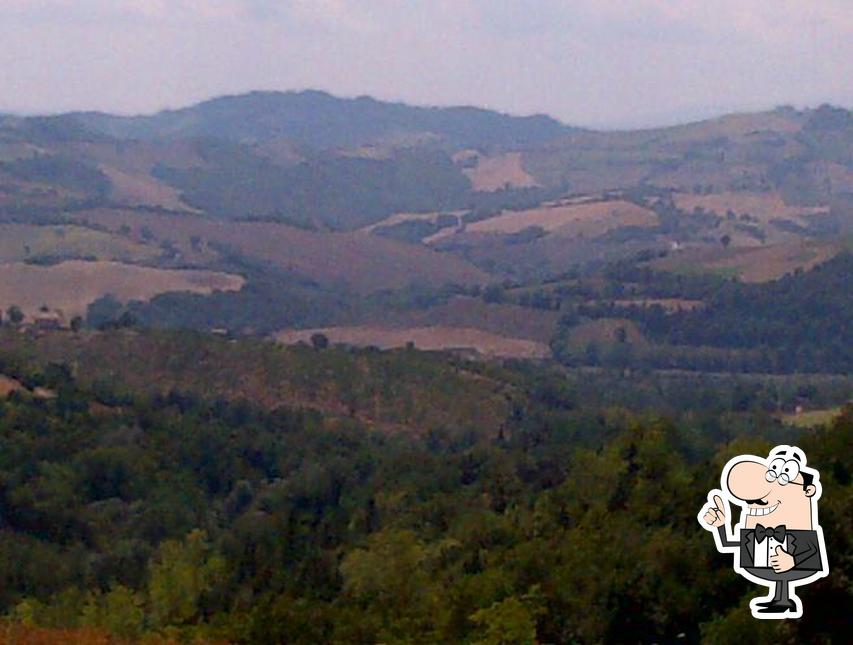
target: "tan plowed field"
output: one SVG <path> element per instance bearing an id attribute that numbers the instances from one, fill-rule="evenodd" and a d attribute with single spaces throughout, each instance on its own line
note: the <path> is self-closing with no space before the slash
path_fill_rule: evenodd
<path id="1" fill-rule="evenodd" d="M 237 291 L 243 287 L 245 280 L 240 276 L 208 271 L 159 269 L 112 262 L 87 262 L 74 260 L 51 266 L 38 266 L 21 263 L 0 264 L 0 305 L 4 310 L 12 305 L 18 305 L 26 315 L 34 315 L 42 305 L 63 312 L 66 317 L 85 315 L 88 305 L 104 295 L 111 294 L 121 301 L 148 300 L 160 294 L 170 292 L 188 292 L 207 294 L 217 291 Z"/>

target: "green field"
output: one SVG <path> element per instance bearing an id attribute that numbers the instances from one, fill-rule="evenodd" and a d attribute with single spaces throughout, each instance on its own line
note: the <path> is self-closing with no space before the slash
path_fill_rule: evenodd
<path id="1" fill-rule="evenodd" d="M 842 413 L 841 406 L 828 409 L 808 411 L 797 414 L 788 414 L 781 417 L 782 421 L 787 425 L 802 428 L 812 428 L 829 424 Z"/>

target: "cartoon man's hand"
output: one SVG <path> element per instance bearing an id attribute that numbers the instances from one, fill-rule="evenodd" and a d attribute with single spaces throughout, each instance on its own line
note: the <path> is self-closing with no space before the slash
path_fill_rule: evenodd
<path id="1" fill-rule="evenodd" d="M 777 574 L 791 570 L 795 565 L 794 559 L 792 555 L 783 550 L 782 546 L 777 546 L 775 554 L 769 558 L 769 563 Z"/>
<path id="2" fill-rule="evenodd" d="M 726 522 L 725 511 L 725 507 L 721 498 L 718 494 L 714 496 L 713 504 L 708 504 L 706 512 L 703 516 L 703 520 L 710 526 L 714 528 L 724 526 Z"/>

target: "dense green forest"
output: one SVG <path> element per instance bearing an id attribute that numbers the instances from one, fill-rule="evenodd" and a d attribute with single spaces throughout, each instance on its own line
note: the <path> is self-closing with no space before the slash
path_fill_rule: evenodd
<path id="1" fill-rule="evenodd" d="M 184 170 L 161 167 L 154 174 L 182 190 L 188 203 L 215 216 L 233 218 L 251 216 L 307 223 L 339 229 L 353 229 L 382 219 L 396 212 L 437 210 L 464 207 L 471 188 L 468 179 L 456 168 L 447 154 L 440 151 L 402 151 L 387 159 L 323 156 L 286 168 L 274 164 L 235 144 L 211 142 L 204 145 L 203 154 L 209 160 L 207 168 Z M 308 215 L 318 213 L 317 222 L 312 221 Z"/>
<path id="2" fill-rule="evenodd" d="M 853 295 L 849 282 L 853 269 L 853 254 L 845 253 L 810 271 L 784 277 L 767 285 L 755 285 L 727 282 L 707 300 L 707 307 L 701 311 L 680 312 L 674 315 L 662 317 L 655 312 L 642 318 L 643 327 L 654 338 L 672 344 L 757 349 L 764 352 L 777 370 L 846 371 L 853 362 L 853 328 L 850 324 L 853 310 Z"/>
<path id="3" fill-rule="evenodd" d="M 712 276 L 695 276 L 661 273 L 629 263 L 614 264 L 605 272 L 606 282 L 576 284 L 532 300 L 531 304 L 564 310 L 562 332 L 554 342 L 558 355 L 567 364 L 580 364 L 752 372 L 821 372 L 848 373 L 853 360 L 853 297 L 849 284 L 853 269 L 853 254 L 845 252 L 807 272 L 799 271 L 765 284 L 748 284 Z M 613 347 L 571 348 L 564 344 L 573 327 L 586 319 L 618 318 L 636 321 L 653 346 L 635 347 L 622 342 Z M 702 307 L 671 312 L 658 305 L 645 306 L 624 304 L 625 299 L 672 298 L 701 301 Z"/>
<path id="4" fill-rule="evenodd" d="M 0 610 L 11 623 L 57 628 L 87 626 L 132 639 L 146 635 L 244 642 L 446 642 L 501 643 L 630 641 L 787 642 L 842 641 L 848 632 L 850 535 L 853 410 L 848 409 L 828 427 L 804 433 L 780 424 L 763 412 L 760 395 L 743 407 L 731 392 L 701 414 L 686 412 L 674 420 L 615 406 L 583 377 L 573 381 L 528 365 L 468 368 L 482 380 L 502 380 L 513 393 L 497 414 L 484 415 L 476 432 L 453 416 L 421 433 L 380 431 L 352 414 L 291 405 L 260 405 L 210 392 L 168 386 L 158 392 L 129 385 L 128 377 L 96 381 L 83 377 L 86 357 L 78 352 L 71 363 L 44 362 L 44 352 L 25 340 L 2 355 L 2 371 L 24 385 L 0 404 Z M 728 557 L 719 555 L 695 516 L 729 455 L 762 451 L 779 441 L 797 441 L 822 476 L 821 514 L 831 566 L 831 576 L 801 591 L 806 613 L 801 621 L 754 621 L 746 603 L 758 590 L 733 574 Z M 466 367 L 453 358 L 416 353 L 304 349 L 295 360 L 319 362 L 309 379 L 337 378 L 327 367 L 363 361 L 383 368 L 381 376 L 404 384 L 430 373 L 443 379 Z M 208 362 L 204 372 L 232 352 L 263 353 L 263 345 L 193 343 L 190 334 L 160 338 Z M 146 337 L 122 331 L 92 335 L 85 343 L 143 344 Z M 179 375 L 186 360 L 178 354 L 168 361 Z M 483 402 L 476 389 L 460 395 Z"/>
<path id="5" fill-rule="evenodd" d="M 6 161 L 0 162 L 0 171 L 7 173 L 11 176 L 22 180 L 40 182 L 57 186 L 101 199 L 105 198 L 109 191 L 110 185 L 108 178 L 98 169 L 80 161 L 72 158 L 60 156 L 39 155 L 29 158 L 21 159 L 10 162 Z"/>

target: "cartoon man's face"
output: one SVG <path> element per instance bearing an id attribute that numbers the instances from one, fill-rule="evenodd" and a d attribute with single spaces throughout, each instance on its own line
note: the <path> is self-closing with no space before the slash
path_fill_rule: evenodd
<path id="1" fill-rule="evenodd" d="M 817 490 L 813 475 L 805 470 L 805 455 L 792 449 L 773 452 L 765 461 L 747 457 L 733 464 L 729 470 L 726 485 L 732 496 L 743 501 L 746 506 L 742 518 L 744 528 L 753 528 L 759 523 L 765 526 L 785 525 L 788 529 L 813 530 L 813 501 Z"/>

